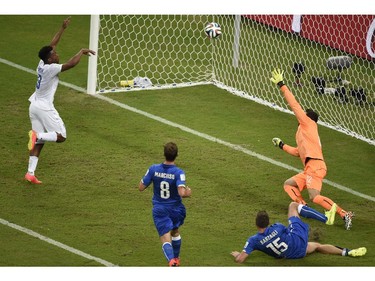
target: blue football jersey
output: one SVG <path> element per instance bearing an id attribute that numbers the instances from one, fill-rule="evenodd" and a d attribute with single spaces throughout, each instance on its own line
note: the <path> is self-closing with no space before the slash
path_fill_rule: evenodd
<path id="1" fill-rule="evenodd" d="M 249 238 L 246 243 L 243 250 L 248 254 L 255 250 L 258 250 L 276 258 L 284 258 L 293 259 L 305 257 L 308 240 L 308 225 L 303 222 L 297 217 L 291 217 L 289 226 L 287 227 L 280 223 L 276 223 L 266 228 L 265 233 L 258 233 Z"/>
<path id="2" fill-rule="evenodd" d="M 175 165 L 167 165 L 162 163 L 153 165 L 148 169 L 146 173 L 142 179 L 143 185 L 148 186 L 153 182 L 153 203 L 169 204 L 173 204 L 177 203 L 182 202 L 181 196 L 178 193 L 177 186 L 185 186 L 185 174 L 183 170 L 179 168 Z"/>

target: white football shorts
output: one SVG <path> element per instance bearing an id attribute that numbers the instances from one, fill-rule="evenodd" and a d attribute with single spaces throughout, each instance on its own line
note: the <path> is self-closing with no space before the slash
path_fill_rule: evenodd
<path id="1" fill-rule="evenodd" d="M 31 103 L 29 109 L 29 115 L 32 126 L 32 129 L 38 133 L 41 132 L 53 132 L 60 133 L 65 139 L 67 135 L 66 130 L 64 123 L 56 109 L 44 110 L 38 107 Z"/>

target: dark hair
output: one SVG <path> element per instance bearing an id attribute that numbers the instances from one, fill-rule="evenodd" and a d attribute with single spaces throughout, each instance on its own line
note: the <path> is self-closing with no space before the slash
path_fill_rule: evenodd
<path id="1" fill-rule="evenodd" d="M 319 114 L 314 111 L 311 109 L 307 109 L 306 111 L 306 115 L 311 119 L 316 122 L 318 122 Z"/>
<path id="2" fill-rule="evenodd" d="M 269 217 L 266 211 L 260 211 L 257 213 L 256 220 L 256 226 L 260 228 L 266 228 L 269 224 Z"/>
<path id="3" fill-rule="evenodd" d="M 169 161 L 174 161 L 178 154 L 178 148 L 176 144 L 172 142 L 170 142 L 164 145 L 164 155 L 166 160 Z"/>
<path id="4" fill-rule="evenodd" d="M 53 49 L 53 47 L 49 46 L 45 46 L 41 48 L 38 55 L 41 60 L 43 60 L 44 63 L 46 63 L 50 56 L 50 53 Z"/>

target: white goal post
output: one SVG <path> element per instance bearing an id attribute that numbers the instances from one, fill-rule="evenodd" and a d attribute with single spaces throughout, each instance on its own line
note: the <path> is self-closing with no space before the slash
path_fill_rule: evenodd
<path id="1" fill-rule="evenodd" d="M 97 56 L 89 57 L 88 83 L 87 90 L 89 94 L 104 94 L 110 92 L 116 92 L 213 84 L 234 94 L 282 111 L 291 113 L 284 99 L 269 80 L 271 71 L 275 68 L 283 69 L 286 83 L 304 108 L 312 108 L 320 114 L 320 124 L 352 136 L 375 146 L 375 15 L 91 15 L 90 48 L 97 51 Z M 204 26 L 210 22 L 216 22 L 221 25 L 222 35 L 216 39 L 208 39 L 204 33 Z M 134 85 L 126 82 L 147 77 L 153 86 Z"/>

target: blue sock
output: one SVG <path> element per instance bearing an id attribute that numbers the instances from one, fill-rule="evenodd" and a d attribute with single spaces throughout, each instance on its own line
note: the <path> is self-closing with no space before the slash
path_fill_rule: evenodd
<path id="1" fill-rule="evenodd" d="M 176 237 L 172 237 L 172 245 L 175 259 L 176 258 L 178 258 L 180 254 L 181 243 L 182 243 L 181 237 L 180 235 Z"/>
<path id="2" fill-rule="evenodd" d="M 323 214 L 305 205 L 299 205 L 298 210 L 299 214 L 303 217 L 307 218 L 311 218 L 322 222 L 324 223 L 327 221 L 327 217 Z"/>
<path id="3" fill-rule="evenodd" d="M 166 242 L 162 245 L 162 249 L 165 256 L 168 262 L 172 259 L 174 258 L 173 249 L 171 243 L 167 242 Z"/>

